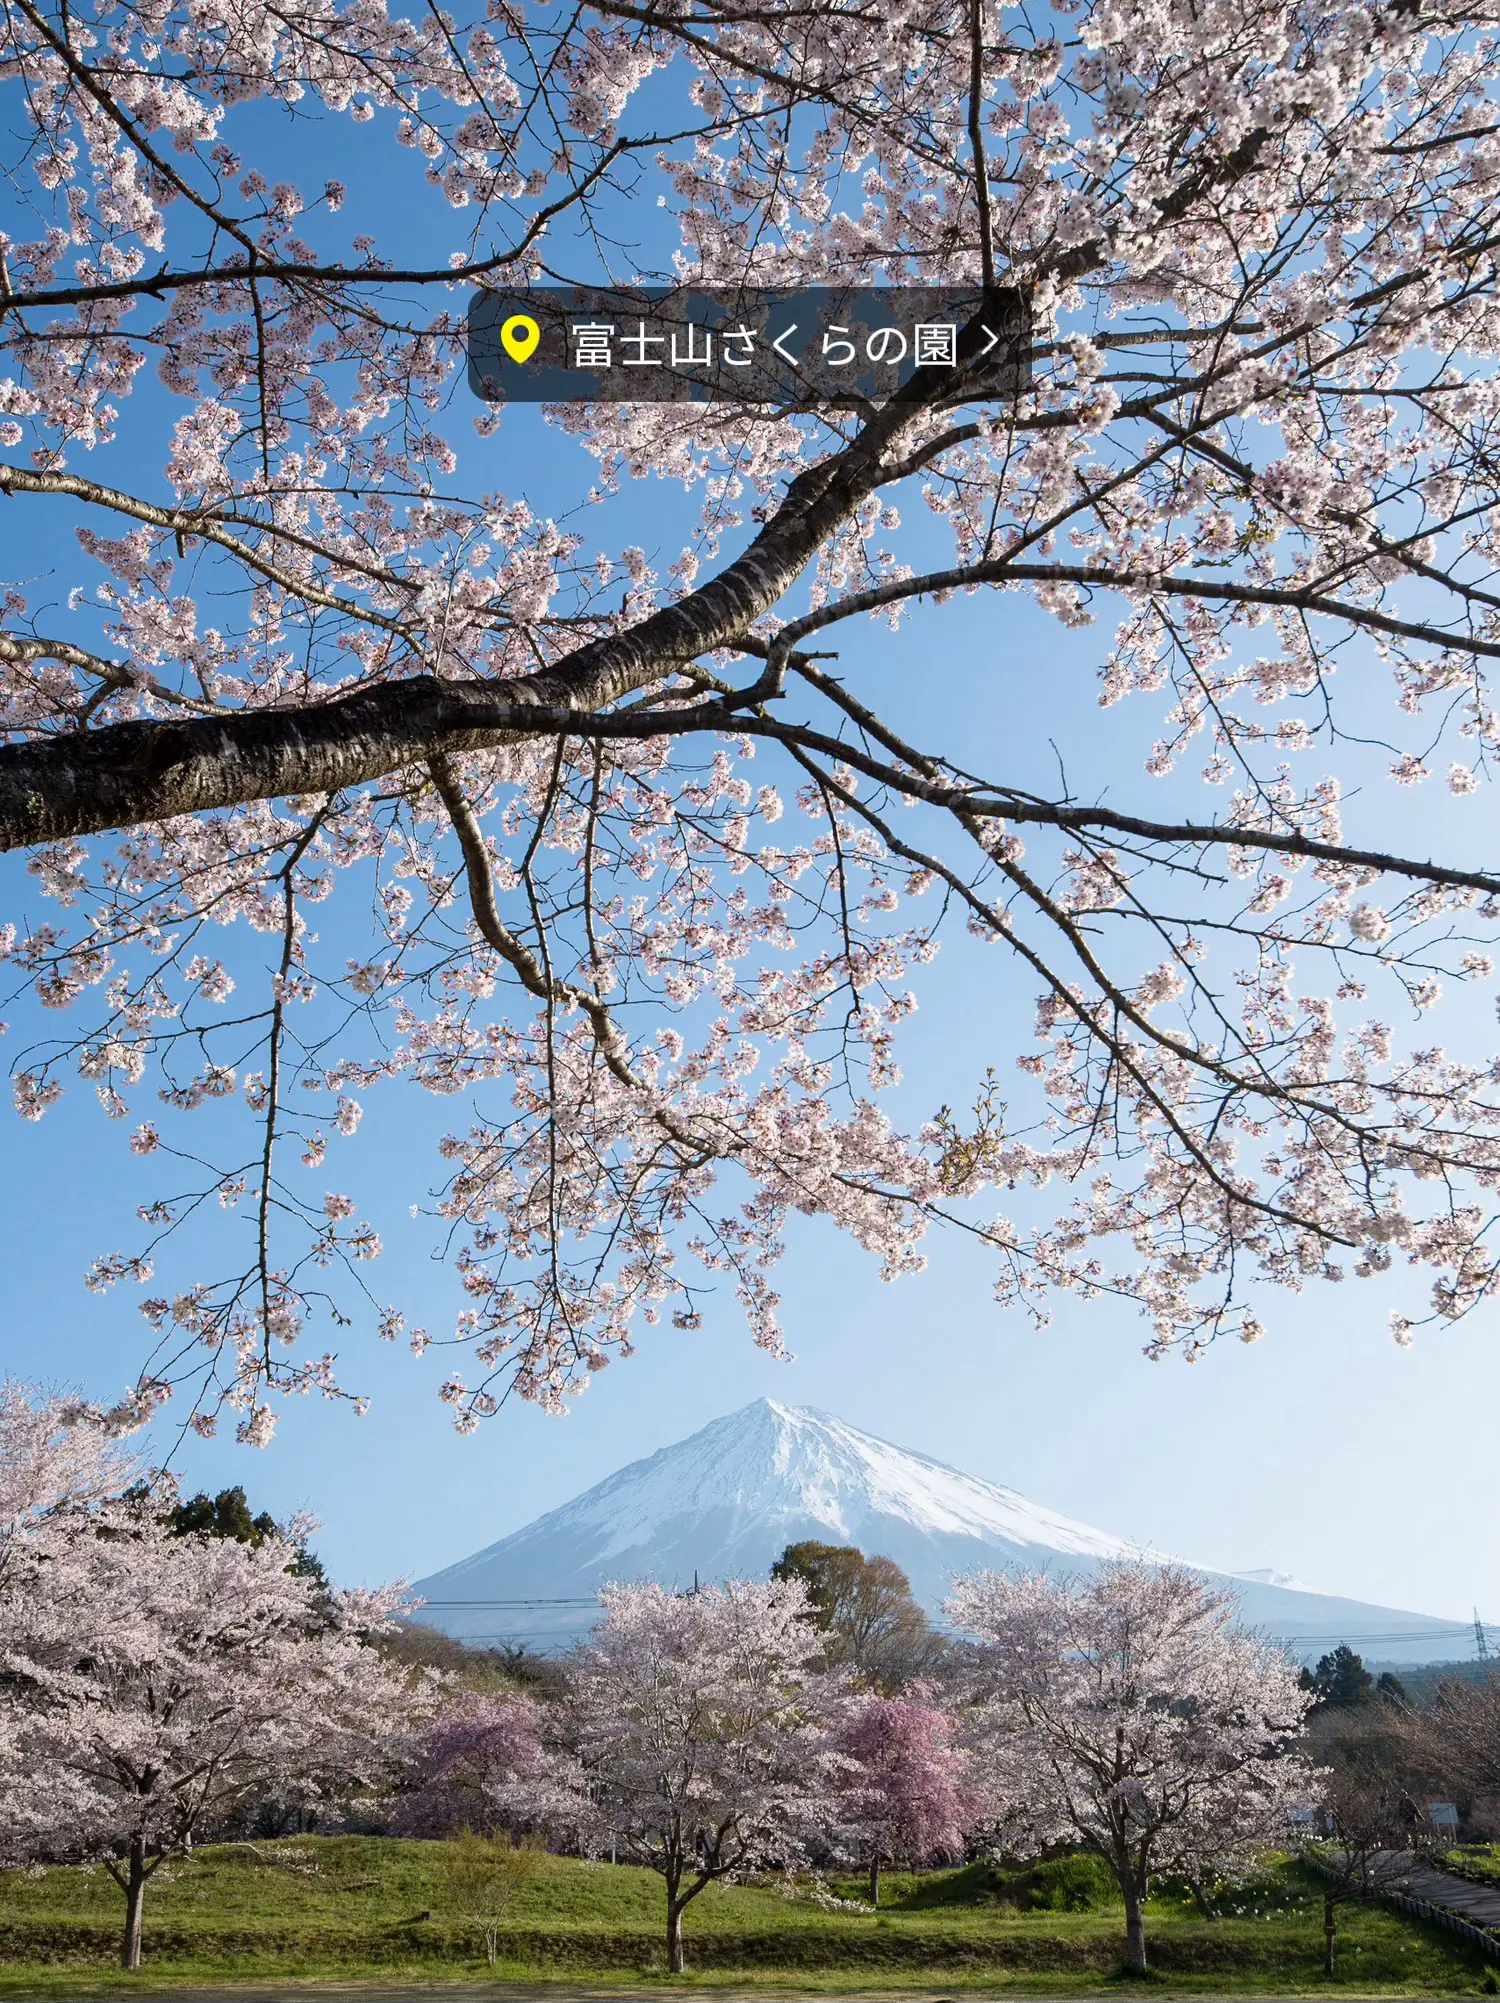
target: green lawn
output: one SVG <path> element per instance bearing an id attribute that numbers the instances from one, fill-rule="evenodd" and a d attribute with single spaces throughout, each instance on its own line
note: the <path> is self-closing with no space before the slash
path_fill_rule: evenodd
<path id="1" fill-rule="evenodd" d="M 1495 1845 L 1467 1845 L 1450 1851 L 1445 1860 L 1448 1867 L 1467 1877 L 1500 1886 L 1500 1856 Z"/>
<path id="2" fill-rule="evenodd" d="M 444 1844 L 389 1839 L 304 1837 L 203 1849 L 162 1869 L 147 1895 L 144 1975 L 111 1977 L 123 1900 L 102 1868 L 0 1873 L 0 1997 L 44 1997 L 273 1978 L 569 1981 L 593 1988 L 664 1982 L 662 1884 L 643 1870 L 551 1857 L 511 1909 L 498 1968 L 489 1970 L 477 1935 L 445 1911 Z M 761 1985 L 806 1990 L 961 1989 L 1066 1994 L 1120 1991 L 1121 1917 L 1086 1859 L 1006 1873 L 984 1866 L 912 1877 L 887 1874 L 879 1914 L 822 1908 L 809 1897 L 788 1898 L 774 1885 L 708 1889 L 687 1913 L 688 1987 Z M 1255 1885 L 1226 1894 L 1211 1925 L 1187 1899 L 1165 1894 L 1152 1902 L 1148 1944 L 1163 1985 L 1176 1989 L 1307 1995 L 1331 1986 L 1347 1994 L 1479 1995 L 1486 1970 L 1482 1958 L 1441 1931 L 1373 1906 L 1344 1909 L 1339 1977 L 1329 1986 L 1321 1975 L 1321 1904 L 1317 1884 L 1296 1864 L 1282 1863 Z M 829 1886 L 838 1896 L 859 1896 L 850 1880 Z"/>

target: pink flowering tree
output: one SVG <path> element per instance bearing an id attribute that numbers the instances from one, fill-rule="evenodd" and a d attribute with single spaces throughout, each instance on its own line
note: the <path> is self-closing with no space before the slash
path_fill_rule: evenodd
<path id="1" fill-rule="evenodd" d="M 878 1905 L 882 1864 L 900 1860 L 917 1867 L 963 1851 L 971 1808 L 965 1785 L 968 1761 L 965 1750 L 955 1743 L 951 1716 L 925 1701 L 921 1685 L 910 1696 L 864 1700 L 838 1740 L 839 1749 L 851 1762 L 843 1793 L 847 1839 L 868 1868 L 871 1905 Z"/>
<path id="2" fill-rule="evenodd" d="M 609 1587 L 602 1593 L 604 1616 L 572 1663 L 572 1734 L 593 1806 L 596 1841 L 662 1874 L 667 1900 L 666 1948 L 670 1973 L 684 1968 L 683 1913 L 709 1884 L 796 1859 L 809 1835 L 830 1834 L 837 1819 L 837 1785 L 845 1766 L 834 1745 L 835 1687 L 809 1666 L 818 1644 L 800 1584 L 732 1581 L 680 1596 L 657 1584 Z"/>
<path id="3" fill-rule="evenodd" d="M 466 1829 L 484 1835 L 499 1829 L 524 1832 L 539 1829 L 567 1832 L 583 1801 L 577 1768 L 557 1744 L 557 1722 L 543 1705 L 522 1695 L 447 1705 L 419 1732 L 391 1826 L 396 1834 L 432 1837 L 452 1836 Z"/>
<path id="4" fill-rule="evenodd" d="M 1486 6 L 1248 0 L 1230 17 L 1189 0 L 936 0 L 803 12 L 608 0 L 401 12 L 379 0 L 294 0 L 275 9 L 11 0 L 0 28 L 8 155 L 0 302 L 0 503 L 18 554 L 0 606 L 0 844 L 29 858 L 1 938 L 11 984 L 39 1005 L 12 1071 L 16 1110 L 35 1120 L 79 1081 L 160 1177 L 128 1239 L 102 1241 L 91 1284 L 140 1281 L 156 1348 L 138 1396 L 181 1390 L 204 1431 L 228 1398 L 247 1440 L 269 1437 L 275 1391 L 349 1392 L 308 1322 L 332 1311 L 424 1345 L 370 1278 L 381 1241 L 349 1142 L 369 1093 L 401 1084 L 462 1099 L 413 1195 L 429 1190 L 466 1290 L 443 1394 L 467 1427 L 514 1389 L 552 1409 L 663 1314 L 696 1326 L 703 1286 L 732 1288 L 759 1344 L 781 1345 L 774 1265 L 793 1211 L 845 1229 L 894 1277 L 921 1264 L 927 1230 L 953 1216 L 989 1244 L 1003 1301 L 1111 1292 L 1140 1308 L 1154 1356 L 1263 1332 L 1254 1291 L 1416 1269 L 1392 1327 L 1463 1317 L 1499 1282 L 1500 1077 L 1490 1012 L 1500 891 L 1478 803 L 1500 741 L 1496 347 L 1500 273 L 1488 250 L 1500 54 Z M 557 505 L 528 498 L 539 455 L 511 412 L 462 408 L 462 313 L 477 288 L 600 277 L 599 245 L 624 242 L 639 276 L 776 284 L 914 281 L 1005 288 L 1027 330 L 1030 384 L 1000 396 L 961 361 L 918 370 L 909 392 L 834 410 L 596 403 L 555 412 L 547 454 Z M 947 935 L 967 929 L 1035 1002 L 1034 1043 L 984 1052 L 955 1111 L 899 1099 L 899 1037 Z M 1037 640 L 1022 601 L 1089 650 L 1055 665 L 1057 774 L 1024 756 L 1029 726 L 985 742 Z M 1069 788 L 1069 752 L 1092 701 L 1114 708 L 1109 800 Z M 909 673 L 878 681 L 869 620 L 922 622 Z M 220 1205 L 245 1219 L 244 1252 L 167 1240 Z M 1425 785 L 1452 805 L 1431 829 L 1394 805 Z"/>
<path id="5" fill-rule="evenodd" d="M 0 1381 L 0 1582 L 18 1556 L 57 1513 L 86 1508 L 122 1491 L 135 1473 L 135 1464 L 119 1442 L 119 1415 L 109 1415 L 79 1399 L 50 1394 L 43 1387 L 7 1378 Z"/>
<path id="6" fill-rule="evenodd" d="M 340 1593 L 297 1571 L 298 1547 L 277 1535 L 256 1546 L 205 1534 L 175 1535 L 147 1502 L 137 1501 L 58 1519 L 22 1549 L 0 1587 L 0 1749 L 7 1770 L 7 1847 L 19 1855 L 101 1859 L 126 1897 L 121 1966 L 140 1967 L 144 1892 L 153 1873 L 201 1828 L 257 1796 L 293 1786 L 326 1798 L 385 1775 L 389 1747 L 423 1697 L 368 1644 L 399 1604 L 400 1592 Z"/>
<path id="7" fill-rule="evenodd" d="M 1298 1747 L 1309 1698 L 1288 1661 L 1234 1627 L 1234 1599 L 1180 1568 L 1119 1562 L 1084 1580 L 982 1574 L 959 1582 L 948 1606 L 956 1623 L 978 1639 L 977 1705 L 971 1715 L 978 1777 L 994 1839 L 1031 1852 L 1066 1839 L 1101 1857 L 1115 1876 L 1125 1905 L 1128 1969 L 1146 1970 L 1144 1905 L 1153 1877 L 1234 1871 L 1287 1834 L 1289 1812 L 1315 1795 L 1314 1776 Z"/>

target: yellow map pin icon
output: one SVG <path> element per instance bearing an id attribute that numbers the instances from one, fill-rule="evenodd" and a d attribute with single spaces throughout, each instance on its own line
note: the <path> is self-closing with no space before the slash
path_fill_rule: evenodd
<path id="1" fill-rule="evenodd" d="M 500 330 L 500 339 L 507 354 L 517 363 L 525 363 L 537 349 L 540 339 L 540 329 L 536 321 L 527 315 L 516 314 L 506 320 Z"/>

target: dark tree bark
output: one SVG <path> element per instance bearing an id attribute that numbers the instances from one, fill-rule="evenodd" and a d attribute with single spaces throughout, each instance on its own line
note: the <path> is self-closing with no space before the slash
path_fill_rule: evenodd
<path id="1" fill-rule="evenodd" d="M 1143 1913 L 1143 1903 L 1131 1879 L 1125 1888 L 1126 1926 L 1126 1947 L 1125 1966 L 1131 1974 L 1144 1975 L 1147 1971 L 1146 1943 Z"/>
<path id="2" fill-rule="evenodd" d="M 144 1837 L 138 1834 L 131 1838 L 126 1873 L 122 1880 L 126 1898 L 126 1915 L 120 1964 L 125 1971 L 138 1972 L 141 1966 L 144 1891 L 147 1877 Z"/>
<path id="3" fill-rule="evenodd" d="M 708 583 L 620 634 L 588 643 L 552 666 L 505 683 L 444 681 L 430 675 L 375 684 L 345 697 L 289 708 L 72 731 L 0 749 L 0 848 L 5 849 L 290 794 L 323 793 L 370 781 L 443 754 L 479 749 L 544 732 L 543 716 L 587 716 L 714 648 L 735 644 L 755 620 L 781 602 L 818 550 L 883 479 L 882 462 L 944 386 L 940 383 L 892 399 L 841 453 L 793 478 L 780 505 L 743 554 Z M 3 468 L 0 491 L 26 491 L 38 482 L 21 469 Z M 161 525 L 196 533 L 202 523 L 164 518 Z"/>

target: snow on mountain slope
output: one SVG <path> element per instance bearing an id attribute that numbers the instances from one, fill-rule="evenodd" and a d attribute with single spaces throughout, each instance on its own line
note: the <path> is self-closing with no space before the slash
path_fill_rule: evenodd
<path id="1" fill-rule="evenodd" d="M 1023 1497 L 872 1437 L 831 1416 L 762 1400 L 705 1427 L 690 1438 L 622 1470 L 545 1520 L 552 1526 L 598 1525 L 601 1559 L 626 1554 L 678 1519 L 729 1507 L 748 1520 L 789 1512 L 813 1518 L 834 1539 L 848 1536 L 871 1512 L 897 1517 L 923 1533 L 988 1538 L 1090 1556 L 1120 1554 L 1120 1542 L 1031 1505 Z M 629 1496 L 628 1514 L 618 1504 Z"/>
<path id="2" fill-rule="evenodd" d="M 956 1573 L 985 1568 L 1086 1570 L 1103 1558 L 1133 1555 L 1125 1542 L 1029 1502 L 1019 1494 L 876 1438 L 833 1416 L 762 1399 L 613 1474 L 558 1510 L 415 1585 L 425 1602 L 419 1618 L 463 1639 L 524 1641 L 542 1649 L 564 1645 L 591 1625 L 597 1587 L 610 1579 L 652 1578 L 680 1586 L 731 1576 L 763 1575 L 788 1542 L 811 1537 L 889 1556 L 906 1570 L 918 1598 L 935 1617 Z M 1311 1655 L 1344 1638 L 1382 1660 L 1419 1661 L 1461 1655 L 1463 1631 L 1442 1622 L 1309 1592 L 1270 1569 L 1235 1576 L 1245 1618 Z"/>

